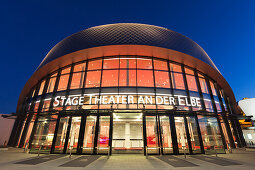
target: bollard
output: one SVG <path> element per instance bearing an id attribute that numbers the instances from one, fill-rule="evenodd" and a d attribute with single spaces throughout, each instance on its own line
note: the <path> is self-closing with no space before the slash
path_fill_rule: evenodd
<path id="1" fill-rule="evenodd" d="M 38 153 L 38 158 L 40 155 L 40 151 L 42 146 L 39 146 Z"/>
<path id="2" fill-rule="evenodd" d="M 146 148 L 146 159 L 148 159 L 148 146 L 146 146 L 145 150 Z"/>
<path id="3" fill-rule="evenodd" d="M 70 148 L 70 153 L 69 158 L 71 158 L 72 154 L 72 146 L 70 146 L 69 150 Z"/>
<path id="4" fill-rule="evenodd" d="M 214 149 L 216 157 L 218 157 L 216 147 L 214 145 Z"/>
<path id="5" fill-rule="evenodd" d="M 108 160 L 110 156 L 110 146 L 108 146 Z"/>
<path id="6" fill-rule="evenodd" d="M 184 157 L 186 160 L 186 147 L 184 147 Z"/>

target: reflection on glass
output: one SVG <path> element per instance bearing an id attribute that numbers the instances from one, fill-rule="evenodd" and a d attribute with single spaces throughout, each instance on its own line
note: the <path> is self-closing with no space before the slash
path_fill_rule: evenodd
<path id="1" fill-rule="evenodd" d="M 170 63 L 170 71 L 177 72 L 178 72 L 182 73 L 182 69 L 181 66 L 176 64 Z"/>
<path id="2" fill-rule="evenodd" d="M 148 151 L 148 154 L 154 153 L 158 153 L 158 144 L 157 131 L 156 116 L 146 116 L 146 135 Z"/>
<path id="3" fill-rule="evenodd" d="M 170 126 L 169 117 L 167 116 L 160 116 L 160 122 L 161 128 L 162 140 L 163 154 L 166 154 L 173 153 L 173 149 L 171 133 Z"/>
<path id="4" fill-rule="evenodd" d="M 120 70 L 119 81 L 119 86 L 136 86 L 136 70 Z"/>
<path id="5" fill-rule="evenodd" d="M 154 62 L 154 69 L 157 70 L 163 70 L 168 71 L 168 67 L 167 64 L 169 64 L 165 61 L 157 60 L 152 61 Z"/>
<path id="6" fill-rule="evenodd" d="M 184 82 L 183 75 L 184 74 L 180 73 L 171 72 L 172 80 L 173 88 L 178 89 L 186 90 L 185 89 Z"/>
<path id="7" fill-rule="evenodd" d="M 96 116 L 87 116 L 86 121 L 85 131 L 84 135 L 83 148 L 83 153 L 88 153 L 92 154 L 93 153 L 94 143 L 95 128 L 96 124 Z"/>
<path id="8" fill-rule="evenodd" d="M 201 149 L 197 130 L 197 125 L 195 119 L 195 117 L 187 117 L 187 121 L 190 137 L 192 149 L 193 153 L 201 153 Z"/>
<path id="9" fill-rule="evenodd" d="M 58 91 L 62 90 L 66 90 L 67 88 L 68 83 L 69 79 L 69 74 L 65 74 L 67 75 L 61 75 L 59 80 L 58 89 L 57 88 Z"/>
<path id="10" fill-rule="evenodd" d="M 45 80 L 43 80 L 40 86 L 40 88 L 38 94 L 39 95 L 41 95 L 43 92 L 44 87 L 45 83 Z"/>
<path id="11" fill-rule="evenodd" d="M 56 80 L 56 77 L 52 78 L 49 80 L 48 89 L 47 87 L 47 92 L 45 93 L 49 93 L 53 92 Z"/>
<path id="12" fill-rule="evenodd" d="M 218 114 L 221 125 L 225 140 L 226 144 L 229 145 L 230 143 L 227 131 L 225 123 L 221 114 Z"/>
<path id="13" fill-rule="evenodd" d="M 150 59 L 139 59 L 138 57 L 137 62 L 137 68 L 140 69 L 152 69 L 152 60 Z"/>
<path id="14" fill-rule="evenodd" d="M 84 72 L 80 72 L 78 73 L 73 73 L 72 78 L 70 89 L 73 89 L 82 88 L 83 84 L 84 74 Z"/>
<path id="15" fill-rule="evenodd" d="M 76 64 L 74 67 L 73 73 L 74 72 L 76 72 L 85 71 L 86 65 L 86 63 L 82 63 L 80 64 Z"/>
<path id="16" fill-rule="evenodd" d="M 88 70 L 95 70 L 102 69 L 102 60 L 101 59 L 99 60 L 89 61 L 88 64 Z"/>
<path id="17" fill-rule="evenodd" d="M 98 148 L 97 152 L 100 153 L 106 153 L 108 152 L 109 142 L 109 137 L 110 121 L 110 116 L 100 116 L 99 122 L 99 126 L 98 143 Z"/>
<path id="18" fill-rule="evenodd" d="M 198 119 L 201 133 L 203 141 L 204 146 L 204 150 L 207 152 L 209 152 L 215 149 L 217 149 L 217 151 L 223 151 L 223 146 L 221 136 L 218 125 L 217 118 L 213 117 L 203 116 L 198 116 Z"/>
<path id="19" fill-rule="evenodd" d="M 138 80 L 137 84 L 138 86 L 149 87 L 154 87 L 153 73 L 152 70 L 137 70 L 137 80 L 138 78 L 137 82 Z"/>
<path id="20" fill-rule="evenodd" d="M 155 84 L 156 82 L 155 86 L 157 87 L 164 88 L 170 88 L 169 75 L 169 73 L 168 72 L 158 71 L 153 72 L 155 73 Z"/>
<path id="21" fill-rule="evenodd" d="M 40 117 L 42 118 L 38 119 L 37 128 L 33 139 L 32 144 L 31 152 L 38 150 L 41 146 L 41 152 L 44 152 L 49 153 L 51 148 L 52 142 L 54 135 L 55 128 L 56 124 L 56 121 L 55 116 L 52 116 L 47 118 L 45 117 Z"/>
<path id="22" fill-rule="evenodd" d="M 104 59 L 103 68 L 104 69 L 118 69 L 119 67 L 119 58 L 115 58 L 113 59 Z"/>
<path id="23" fill-rule="evenodd" d="M 88 88 L 95 87 L 99 87 L 100 85 L 101 71 L 88 71 L 87 74 L 86 79 L 86 83 L 85 87 Z"/>
<path id="24" fill-rule="evenodd" d="M 76 153 L 77 149 L 78 142 L 79 136 L 80 127 L 81 121 L 81 117 L 72 117 L 72 121 L 71 126 L 69 137 L 67 149 L 67 153 L 70 153 L 70 149 L 72 149 L 72 153 Z"/>
<path id="25" fill-rule="evenodd" d="M 186 133 L 184 121 L 184 117 L 174 117 L 175 124 L 176 130 L 177 140 L 179 151 L 179 153 L 184 153 L 185 151 L 185 147 L 186 149 L 187 154 L 189 149 L 189 147 L 188 146 Z"/>
<path id="26" fill-rule="evenodd" d="M 196 82 L 195 77 L 190 75 L 186 75 L 187 82 L 188 88 L 190 91 L 198 91 Z"/>
<path id="27" fill-rule="evenodd" d="M 66 136 L 67 130 L 68 125 L 69 117 L 62 117 L 61 119 L 60 117 L 59 125 L 58 129 L 57 134 L 55 145 L 55 150 L 53 150 L 57 153 L 63 153 Z"/>
<path id="28" fill-rule="evenodd" d="M 102 87 L 107 87 L 118 86 L 118 74 L 119 70 L 103 70 L 102 81 Z"/>
<path id="29" fill-rule="evenodd" d="M 136 59 L 128 58 L 120 58 L 120 68 L 128 68 L 135 69 L 136 67 Z"/>

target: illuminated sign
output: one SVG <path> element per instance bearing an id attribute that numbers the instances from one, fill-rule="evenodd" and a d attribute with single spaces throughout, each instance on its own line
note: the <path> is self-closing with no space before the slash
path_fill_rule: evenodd
<path id="1" fill-rule="evenodd" d="M 165 105 L 180 106 L 184 106 L 201 107 L 200 99 L 196 97 L 191 97 L 183 96 L 154 96 L 142 95 L 144 96 L 124 95 L 103 95 L 99 96 L 95 95 L 88 95 L 84 96 L 75 96 L 69 97 L 59 96 L 55 97 L 53 105 L 55 106 L 53 107 L 62 106 L 73 106 L 84 105 L 85 103 L 90 105 L 103 104 L 148 104 Z"/>

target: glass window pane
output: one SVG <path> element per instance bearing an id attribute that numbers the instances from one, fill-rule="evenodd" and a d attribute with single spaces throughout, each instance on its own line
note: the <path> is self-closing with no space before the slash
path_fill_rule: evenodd
<path id="1" fill-rule="evenodd" d="M 53 138 L 54 137 L 54 133 L 56 124 L 56 116 L 52 116 L 47 118 L 45 117 L 39 118 L 38 121 L 37 127 L 32 144 L 31 152 L 35 151 L 39 149 L 40 146 L 41 148 L 41 152 L 48 153 L 50 152 Z"/>
<path id="2" fill-rule="evenodd" d="M 99 87 L 100 85 L 101 71 L 88 71 L 87 74 L 86 79 L 86 83 L 85 87 L 87 88 L 92 87 Z"/>
<path id="3" fill-rule="evenodd" d="M 146 116 L 146 135 L 148 151 L 149 154 L 158 153 L 158 145 L 157 130 L 156 117 L 154 116 Z"/>
<path id="4" fill-rule="evenodd" d="M 200 129 L 204 146 L 204 151 L 205 149 L 206 153 L 208 152 L 215 152 L 214 149 L 217 149 L 217 152 L 222 150 L 223 152 L 223 146 L 221 136 L 218 125 L 217 119 L 214 117 L 200 116 L 199 114 L 198 118 Z"/>
<path id="5" fill-rule="evenodd" d="M 165 88 L 170 88 L 169 75 L 169 73 L 168 72 L 158 71 L 153 72 L 155 73 L 155 81 L 156 85 L 154 86 L 158 87 Z"/>
<path id="6" fill-rule="evenodd" d="M 82 63 L 80 64 L 76 64 L 74 67 L 73 73 L 74 72 L 76 72 L 85 71 L 86 65 L 86 63 Z"/>
<path id="7" fill-rule="evenodd" d="M 110 116 L 100 116 L 99 123 L 98 141 L 98 153 L 106 153 L 108 152 L 109 140 L 109 136 L 110 120 Z"/>
<path id="8" fill-rule="evenodd" d="M 161 131 L 163 146 L 163 150 L 164 154 L 174 153 L 173 152 L 173 148 L 171 132 L 170 127 L 169 117 L 167 116 L 160 116 L 160 121 Z"/>
<path id="9" fill-rule="evenodd" d="M 119 67 L 119 58 L 115 58 L 113 59 L 104 59 L 103 68 L 104 69 L 118 69 Z"/>
<path id="10" fill-rule="evenodd" d="M 118 74 L 119 70 L 103 70 L 102 83 L 102 87 L 105 87 L 118 86 Z"/>
<path id="11" fill-rule="evenodd" d="M 178 89 L 186 90 L 185 89 L 183 77 L 183 74 L 182 73 L 178 73 L 172 72 L 171 71 L 172 79 L 173 88 Z"/>
<path id="12" fill-rule="evenodd" d="M 154 62 L 154 69 L 157 70 L 164 70 L 168 71 L 168 65 L 167 67 L 168 62 L 164 61 L 156 60 L 152 61 Z"/>
<path id="13" fill-rule="evenodd" d="M 58 89 L 57 88 L 58 91 L 62 90 L 66 90 L 67 88 L 68 83 L 69 79 L 69 74 L 65 74 L 67 75 L 61 75 L 59 80 Z"/>
<path id="14" fill-rule="evenodd" d="M 82 88 L 83 84 L 84 74 L 84 72 L 81 72 L 77 73 L 73 73 L 72 77 L 72 81 L 71 84 L 70 89 Z"/>
<path id="15" fill-rule="evenodd" d="M 194 71 L 190 69 L 186 68 L 185 69 L 185 73 L 187 74 L 194 75 Z"/>
<path id="16" fill-rule="evenodd" d="M 95 116 L 87 116 L 86 119 L 86 123 L 84 136 L 83 147 L 83 153 L 93 153 L 94 143 L 95 129 L 97 117 Z"/>
<path id="17" fill-rule="evenodd" d="M 121 58 L 120 59 L 120 68 L 134 68 L 135 70 L 136 66 L 136 59 Z"/>
<path id="18" fill-rule="evenodd" d="M 199 80 L 201 88 L 202 93 L 206 93 L 209 94 L 208 88 L 206 83 L 205 79 L 201 78 L 199 78 Z"/>
<path id="19" fill-rule="evenodd" d="M 178 72 L 182 72 L 182 70 L 181 66 L 176 64 L 170 63 L 170 71 Z"/>
<path id="20" fill-rule="evenodd" d="M 38 94 L 39 95 L 41 95 L 43 92 L 44 87 L 45 83 L 45 80 L 43 80 L 40 86 L 40 88 Z"/>
<path id="21" fill-rule="evenodd" d="M 211 81 L 209 81 L 211 87 L 212 93 L 214 96 L 217 96 L 216 90 L 213 82 Z"/>
<path id="22" fill-rule="evenodd" d="M 56 78 L 55 76 L 53 79 L 52 77 L 49 81 L 48 88 L 47 87 L 47 92 L 45 93 L 49 93 L 53 92 L 55 86 Z"/>
<path id="23" fill-rule="evenodd" d="M 195 77 L 190 75 L 186 75 L 187 82 L 188 86 L 188 89 L 191 91 L 198 91 L 196 82 Z"/>
<path id="24" fill-rule="evenodd" d="M 137 79 L 138 83 L 137 81 L 138 86 L 149 87 L 154 87 L 153 73 L 152 70 L 136 70 L 138 71 L 137 73 L 137 77 L 138 81 Z"/>
<path id="25" fill-rule="evenodd" d="M 88 70 L 93 70 L 102 69 L 102 60 L 101 59 L 99 60 L 89 61 L 88 64 Z"/>
<path id="26" fill-rule="evenodd" d="M 187 152 L 189 149 L 187 139 L 185 127 L 184 121 L 184 117 L 174 117 L 175 124 L 176 128 L 177 139 L 179 151 L 179 153 L 184 153 L 186 147 Z"/>
<path id="27" fill-rule="evenodd" d="M 67 148 L 67 153 L 70 153 L 70 148 L 72 148 L 71 152 L 74 153 L 76 153 L 78 144 L 79 136 L 80 127 L 81 121 L 81 116 L 77 117 L 72 117 L 71 128 L 69 134 L 70 132 Z"/>
<path id="28" fill-rule="evenodd" d="M 65 74 L 70 73 L 71 67 L 70 67 L 63 69 L 61 72 L 61 74 Z"/>
<path id="29" fill-rule="evenodd" d="M 191 144 L 193 152 L 194 153 L 201 153 L 201 151 L 199 139 L 197 129 L 198 128 L 197 125 L 195 118 L 196 117 L 187 117 L 187 122 L 190 135 Z"/>
<path id="30" fill-rule="evenodd" d="M 152 69 L 152 60 L 150 59 L 139 59 L 138 57 L 137 62 L 137 68 L 140 69 Z"/>
<path id="31" fill-rule="evenodd" d="M 59 123 L 59 124 L 56 140 L 55 144 L 55 148 L 54 152 L 57 153 L 61 153 L 63 152 L 66 136 L 68 126 L 69 118 L 70 117 L 61 117 Z"/>

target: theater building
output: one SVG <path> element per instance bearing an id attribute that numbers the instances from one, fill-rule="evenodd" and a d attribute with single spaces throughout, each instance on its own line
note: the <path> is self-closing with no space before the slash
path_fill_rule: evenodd
<path id="1" fill-rule="evenodd" d="M 231 88 L 204 50 L 192 40 L 178 33 L 165 28 L 145 24 L 121 23 L 92 27 L 74 34 L 66 38 L 53 47 L 27 82 L 21 92 L 17 106 L 16 119 L 9 141 L 9 146 L 23 147 L 28 146 L 31 153 L 37 152 L 40 147 L 41 152 L 50 153 L 103 154 L 109 153 L 174 154 L 201 154 L 216 150 L 220 153 L 224 153 L 227 147 L 243 147 L 245 144 L 238 120 L 239 113 L 236 107 L 236 100 Z"/>

